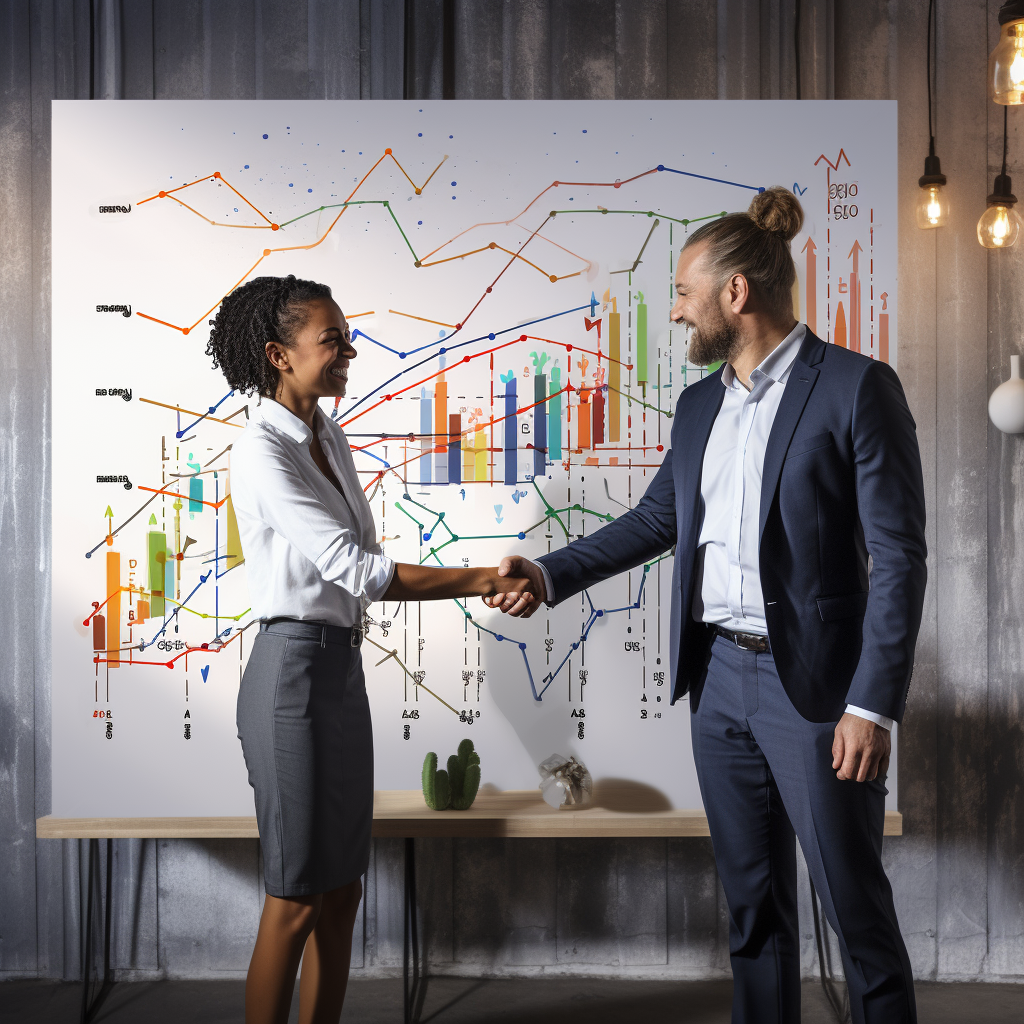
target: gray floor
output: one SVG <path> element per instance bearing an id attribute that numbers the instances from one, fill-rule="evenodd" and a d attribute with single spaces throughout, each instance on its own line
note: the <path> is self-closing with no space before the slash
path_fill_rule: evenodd
<path id="1" fill-rule="evenodd" d="M 488 1021 L 516 1024 L 600 1024 L 641 1019 L 647 1024 L 728 1024 L 731 986 L 728 982 L 658 982 L 581 979 L 479 980 L 438 978 L 430 980 L 421 1018 L 424 1024 L 477 1024 Z M 104 1024 L 214 1024 L 243 1024 L 243 987 L 241 982 L 180 982 L 119 983 L 112 991 L 95 1020 Z M 1024 986 L 992 984 L 918 984 L 917 993 L 920 1024 L 1019 1024 L 1024 1018 Z M 21 981 L 0 984 L 0 1021 L 4 1024 L 72 1024 L 78 1020 L 79 986 Z M 400 981 L 353 981 L 342 1020 L 364 1024 L 389 1024 L 402 1020 L 402 994 Z M 803 1024 L 834 1024 L 818 985 L 804 983 Z M 297 1000 L 290 1019 L 297 1020 Z"/>

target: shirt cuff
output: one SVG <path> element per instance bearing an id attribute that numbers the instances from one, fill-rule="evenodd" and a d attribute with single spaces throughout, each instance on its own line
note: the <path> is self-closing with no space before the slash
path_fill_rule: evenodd
<path id="1" fill-rule="evenodd" d="M 857 716 L 872 722 L 889 731 L 891 731 L 893 724 L 893 719 L 878 714 L 849 704 L 845 707 L 847 713 Z"/>
<path id="2" fill-rule="evenodd" d="M 543 564 L 534 560 L 529 560 L 532 564 L 537 566 L 540 570 L 545 584 L 546 592 L 545 601 L 550 605 L 554 605 L 554 593 L 553 584 L 549 572 Z"/>
<path id="3" fill-rule="evenodd" d="M 382 600 L 391 582 L 394 575 L 396 565 L 396 561 L 382 554 L 376 557 L 381 558 L 382 566 L 385 570 L 381 582 L 373 585 L 366 585 L 364 588 L 364 593 L 371 602 L 376 602 Z"/>

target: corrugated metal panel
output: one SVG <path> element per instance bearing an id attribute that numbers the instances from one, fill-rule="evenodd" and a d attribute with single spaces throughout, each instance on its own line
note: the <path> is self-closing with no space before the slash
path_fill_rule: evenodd
<path id="1" fill-rule="evenodd" d="M 84 843 L 33 842 L 34 817 L 49 810 L 49 640 L 38 628 L 49 608 L 49 102 L 51 98 L 441 98 L 447 81 L 462 99 L 795 97 L 793 4 L 782 0 L 444 0 L 54 0 L 1 0 L 0 22 L 0 326 L 7 362 L 0 408 L 0 547 L 7 555 L 0 598 L 0 834 L 5 872 L 0 891 L 0 975 L 77 976 Z M 889 0 L 802 0 L 802 97 L 900 99 L 901 236 L 900 370 L 919 428 L 929 498 L 931 579 L 910 707 L 900 738 L 900 772 L 906 835 L 885 850 L 915 970 L 919 976 L 1018 977 L 1024 972 L 1024 743 L 1022 739 L 1020 610 L 1024 601 L 1024 472 L 1020 442 L 986 428 L 984 405 L 1024 332 L 1024 307 L 1016 296 L 1024 250 L 984 255 L 973 240 L 973 222 L 989 187 L 1002 119 L 983 94 L 983 70 L 999 0 L 939 5 L 938 143 L 956 205 L 956 229 L 927 235 L 913 227 L 912 203 L 925 149 L 924 6 Z M 612 842 L 491 841 L 421 844 L 419 864 L 433 961 L 521 971 L 580 961 L 672 974 L 719 973 L 728 968 L 724 903 L 706 840 Z M 261 875 L 255 843 L 117 843 L 115 962 L 126 971 L 190 974 L 245 968 L 259 910 Z M 368 971 L 401 963 L 401 843 L 380 840 L 366 881 L 364 949 L 353 958 Z M 1013 135 L 1011 165 L 1024 151 Z M 445 7 L 455 18 L 446 37 Z"/>

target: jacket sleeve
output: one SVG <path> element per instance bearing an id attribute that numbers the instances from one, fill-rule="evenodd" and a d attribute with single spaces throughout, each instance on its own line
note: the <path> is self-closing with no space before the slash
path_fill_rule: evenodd
<path id="1" fill-rule="evenodd" d="M 872 564 L 860 659 L 847 695 L 847 702 L 900 722 L 904 713 L 922 614 L 926 579 L 925 507 L 923 477 L 915 424 L 896 373 L 886 364 L 874 360 L 862 376 L 855 396 L 852 427 L 858 512 Z"/>
<path id="2" fill-rule="evenodd" d="M 554 605 L 603 580 L 616 575 L 662 554 L 676 543 L 677 531 L 671 448 L 643 496 L 635 507 L 594 533 L 536 559 L 549 572 L 554 591 Z"/>

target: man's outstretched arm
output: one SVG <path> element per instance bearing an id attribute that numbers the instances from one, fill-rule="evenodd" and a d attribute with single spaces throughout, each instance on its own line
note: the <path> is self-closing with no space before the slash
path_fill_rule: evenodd
<path id="1" fill-rule="evenodd" d="M 672 453 L 671 448 L 646 492 L 635 507 L 591 535 L 578 539 L 565 547 L 541 556 L 537 562 L 518 556 L 507 556 L 499 564 L 499 573 L 530 578 L 537 594 L 545 594 L 545 580 L 539 564 L 550 574 L 554 597 L 549 603 L 556 604 L 603 580 L 621 573 L 663 553 L 676 542 L 675 494 L 672 470 Z M 516 591 L 489 599 L 484 602 L 516 616 L 528 617 L 538 608 L 538 602 L 526 603 Z"/>

